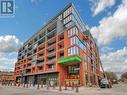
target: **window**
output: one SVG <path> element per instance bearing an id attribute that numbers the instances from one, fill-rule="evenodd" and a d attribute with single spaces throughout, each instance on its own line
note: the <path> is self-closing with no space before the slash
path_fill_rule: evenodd
<path id="1" fill-rule="evenodd" d="M 68 56 L 72 55 L 71 54 L 71 48 L 69 48 L 68 51 Z"/>
<path id="2" fill-rule="evenodd" d="M 69 15 L 68 17 L 63 20 L 64 25 L 65 24 L 72 20 L 72 15 Z"/>
<path id="3" fill-rule="evenodd" d="M 78 64 L 76 65 L 72 65 L 68 66 L 68 71 L 69 75 L 79 75 L 79 65 Z"/>
<path id="4" fill-rule="evenodd" d="M 90 57 L 88 57 L 88 63 L 92 63 L 90 61 Z"/>
<path id="5" fill-rule="evenodd" d="M 77 44 L 76 41 L 77 40 L 76 37 L 71 37 L 73 38 L 70 38 L 71 45 Z"/>
<path id="6" fill-rule="evenodd" d="M 34 44 L 33 47 L 35 50 L 37 48 L 37 44 Z"/>
<path id="7" fill-rule="evenodd" d="M 67 27 L 68 27 L 72 25 L 74 23 L 71 21 L 64 26 Z"/>
<path id="8" fill-rule="evenodd" d="M 77 27 L 74 27 L 68 30 L 68 37 L 75 35 L 75 34 L 78 35 L 78 31 Z"/>
<path id="9" fill-rule="evenodd" d="M 87 30 L 86 29 L 86 28 L 83 22 L 74 8 L 72 10 L 73 15 L 72 18 L 75 23 L 82 32 Z"/>
<path id="10" fill-rule="evenodd" d="M 85 53 L 84 55 L 84 59 L 86 62 L 87 58 L 87 55 Z"/>
<path id="11" fill-rule="evenodd" d="M 68 56 L 76 54 L 79 54 L 79 48 L 75 46 L 68 49 Z"/>
<path id="12" fill-rule="evenodd" d="M 91 42 L 91 47 L 94 48 L 93 44 Z"/>
<path id="13" fill-rule="evenodd" d="M 48 69 L 52 69 L 50 70 L 54 69 L 54 64 L 49 64 L 48 67 Z"/>
<path id="14" fill-rule="evenodd" d="M 68 8 L 63 14 L 64 19 L 66 17 L 71 13 L 72 13 L 72 7 Z"/>
<path id="15" fill-rule="evenodd" d="M 96 68 L 95 70 L 96 67 L 96 64 L 94 62 L 92 65 L 92 72 L 95 73 L 96 72 Z"/>
<path id="16" fill-rule="evenodd" d="M 90 46 L 88 42 L 87 45 L 88 49 L 90 49 Z"/>
<path id="17" fill-rule="evenodd" d="M 87 64 L 88 63 L 84 62 L 85 71 L 87 71 Z"/>
<path id="18" fill-rule="evenodd" d="M 61 20 L 62 20 L 62 13 L 58 18 Z"/>
<path id="19" fill-rule="evenodd" d="M 87 55 L 90 56 L 90 52 L 91 51 L 87 50 Z"/>
<path id="20" fill-rule="evenodd" d="M 71 45 L 77 44 L 82 50 L 86 51 L 86 47 L 85 46 L 82 42 L 78 37 L 74 36 L 75 37 L 70 38 Z"/>

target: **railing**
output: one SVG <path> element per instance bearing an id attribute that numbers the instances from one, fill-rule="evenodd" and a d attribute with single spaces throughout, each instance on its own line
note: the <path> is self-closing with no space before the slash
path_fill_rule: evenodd
<path id="1" fill-rule="evenodd" d="M 43 72 L 43 70 L 38 70 L 38 72 Z"/>

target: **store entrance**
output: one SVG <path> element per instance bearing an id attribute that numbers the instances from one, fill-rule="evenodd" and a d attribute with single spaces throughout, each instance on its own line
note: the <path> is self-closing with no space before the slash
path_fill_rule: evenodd
<path id="1" fill-rule="evenodd" d="M 67 70 L 68 68 L 67 73 L 67 78 L 65 80 L 66 85 L 69 86 L 73 86 L 75 84 L 80 85 L 80 65 L 78 64 L 73 64 L 75 65 L 71 65 L 67 66 Z"/>

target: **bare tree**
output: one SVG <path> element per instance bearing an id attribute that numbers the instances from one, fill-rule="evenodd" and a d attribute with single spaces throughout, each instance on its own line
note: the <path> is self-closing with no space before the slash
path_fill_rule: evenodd
<path id="1" fill-rule="evenodd" d="M 127 81 L 127 72 L 123 73 L 121 76 L 121 80 L 124 82 L 126 79 Z"/>
<path id="2" fill-rule="evenodd" d="M 112 72 L 105 72 L 106 75 L 108 80 L 110 80 L 114 83 L 115 81 L 116 83 L 118 79 L 116 73 Z"/>

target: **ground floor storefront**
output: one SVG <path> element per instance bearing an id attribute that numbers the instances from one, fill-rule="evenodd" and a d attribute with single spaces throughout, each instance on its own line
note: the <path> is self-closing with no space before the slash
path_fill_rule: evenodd
<path id="1" fill-rule="evenodd" d="M 57 85 L 58 83 L 58 73 L 51 73 L 49 74 L 38 74 L 34 75 L 24 76 L 16 77 L 16 82 L 27 84 L 31 84 L 35 85 L 38 84 L 42 84 L 43 83 L 45 85 L 49 84 L 52 85 L 52 84 Z"/>
<path id="2" fill-rule="evenodd" d="M 77 85 L 79 86 L 98 85 L 99 83 L 98 84 L 100 76 L 95 73 L 96 74 L 91 74 L 91 75 L 87 73 L 82 70 L 82 65 L 80 64 L 73 64 L 71 65 L 61 65 L 61 67 L 59 71 L 60 72 L 54 72 L 46 73 L 38 74 L 28 75 L 24 75 L 16 77 L 16 82 L 24 84 L 34 84 L 32 85 L 40 84 L 52 86 L 56 85 L 55 86 L 61 85 L 66 86 L 64 85 L 69 86 Z"/>

